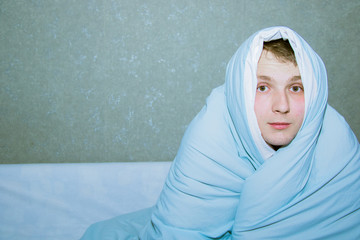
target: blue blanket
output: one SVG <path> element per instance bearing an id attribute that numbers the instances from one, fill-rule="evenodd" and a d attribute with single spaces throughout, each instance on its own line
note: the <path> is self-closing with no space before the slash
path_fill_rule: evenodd
<path id="1" fill-rule="evenodd" d="M 205 106 L 192 122 L 186 132 L 181 145 L 151 219 L 141 234 L 141 239 L 320 239 L 360 239 L 360 155 L 359 142 L 344 119 L 327 102 L 328 92 L 326 70 L 321 59 L 301 37 L 289 28 L 283 27 L 274 27 L 257 32 L 240 47 L 228 64 L 225 84 L 214 90 L 208 98 Z M 275 152 L 268 148 L 262 139 L 257 126 L 253 108 L 256 89 L 256 68 L 263 42 L 280 38 L 288 39 L 295 53 L 305 91 L 305 116 L 303 124 L 295 139 L 287 146 Z"/>
<path id="2" fill-rule="evenodd" d="M 136 239 L 313 239 L 360 239 L 360 155 L 359 142 L 342 116 L 326 103 L 328 92 L 326 70 L 321 59 L 301 37 L 289 28 L 283 27 L 275 27 L 262 30 L 256 33 L 243 43 L 228 64 L 225 84 L 213 90 L 204 107 L 191 123 L 186 132 L 159 199 L 150 218 L 143 228 L 132 236 Z M 280 38 L 288 39 L 295 53 L 305 91 L 305 116 L 302 126 L 293 141 L 287 146 L 275 151 L 266 144 L 261 136 L 253 109 L 256 89 L 256 67 L 262 48 L 263 42 Z"/>

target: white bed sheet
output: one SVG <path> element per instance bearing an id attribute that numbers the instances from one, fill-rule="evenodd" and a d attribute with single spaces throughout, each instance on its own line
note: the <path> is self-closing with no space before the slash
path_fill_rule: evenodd
<path id="1" fill-rule="evenodd" d="M 139 162 L 135 163 L 88 163 L 66 164 L 10 164 L 0 165 L 0 206 L 1 210 L 0 219 L 0 239 L 13 240 L 18 239 L 37 240 L 41 239 L 62 240 L 79 239 L 88 227 L 95 222 L 105 220 L 116 216 L 150 207 L 154 205 L 160 193 L 170 166 L 171 162 Z"/>

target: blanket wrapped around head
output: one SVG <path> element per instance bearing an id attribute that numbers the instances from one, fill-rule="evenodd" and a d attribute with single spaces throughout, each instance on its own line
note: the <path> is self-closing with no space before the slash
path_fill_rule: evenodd
<path id="1" fill-rule="evenodd" d="M 286 27 L 274 27 L 259 31 L 242 44 L 228 64 L 225 84 L 213 90 L 205 105 L 188 127 L 161 194 L 152 214 L 151 219 L 140 234 L 140 239 L 325 239 L 360 239 L 360 153 L 359 142 L 342 116 L 327 104 L 327 81 L 326 70 L 321 59 L 297 33 Z M 302 126 L 296 136 L 290 144 L 276 151 L 269 147 L 262 138 L 255 116 L 254 105 L 257 81 L 256 75 L 257 65 L 264 42 L 281 38 L 288 39 L 294 51 L 304 87 L 305 95 L 305 114 Z"/>

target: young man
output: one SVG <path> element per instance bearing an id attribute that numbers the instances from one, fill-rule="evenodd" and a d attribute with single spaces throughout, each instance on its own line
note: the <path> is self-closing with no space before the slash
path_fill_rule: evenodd
<path id="1" fill-rule="evenodd" d="M 304 92 L 299 69 L 296 62 L 295 55 L 288 41 L 282 39 L 264 43 L 263 50 L 258 63 L 257 72 L 257 90 L 255 100 L 255 113 L 261 134 L 266 143 L 275 150 L 287 145 L 292 141 L 301 127 L 304 116 L 305 105 Z"/>
<path id="2" fill-rule="evenodd" d="M 156 205 L 149 222 L 140 235 L 142 239 L 358 239 L 360 235 L 360 158 L 359 143 L 349 127 L 341 116 L 327 104 L 327 80 L 326 71 L 321 59 L 302 38 L 289 28 L 283 27 L 274 27 L 257 32 L 242 44 L 228 64 L 225 84 L 213 90 L 207 101 L 206 105 L 191 123 L 185 134 L 178 153 L 171 168 L 162 193 Z"/>
<path id="3" fill-rule="evenodd" d="M 291 29 L 284 27 L 274 27 L 257 32 L 241 45 L 228 64 L 225 84 L 213 90 L 204 107 L 188 127 L 159 199 L 145 227 L 134 227 L 139 230 L 139 234 L 126 233 L 126 229 L 116 229 L 112 234 L 120 239 L 224 239 L 360 239 L 360 148 L 357 139 L 343 118 L 327 104 L 327 77 L 323 62 L 305 41 Z M 100 235 L 91 235 L 101 229 L 110 229 L 103 225 L 93 226 L 84 239 L 98 239 Z M 114 220 L 105 224 L 114 226 L 119 224 Z"/>

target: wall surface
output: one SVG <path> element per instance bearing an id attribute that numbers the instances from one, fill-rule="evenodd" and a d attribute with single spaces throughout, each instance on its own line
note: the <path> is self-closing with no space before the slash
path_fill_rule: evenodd
<path id="1" fill-rule="evenodd" d="M 360 0 L 339 1 L 293 1 L 275 0 L 265 1 L 165 0 L 150 1 L 138 0 L 66 0 L 58 1 L 36 0 L 0 0 L 0 163 L 89 162 L 130 161 L 170 161 L 174 157 L 186 127 L 203 105 L 211 90 L 224 82 L 226 64 L 243 41 L 257 30 L 274 25 L 287 25 L 304 37 L 325 62 L 329 77 L 329 101 L 347 120 L 356 134 L 360 137 L 360 101 L 358 97 L 359 73 Z"/>

